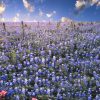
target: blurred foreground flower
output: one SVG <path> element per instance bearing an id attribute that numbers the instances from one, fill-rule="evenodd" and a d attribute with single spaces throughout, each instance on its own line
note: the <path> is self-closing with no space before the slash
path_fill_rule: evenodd
<path id="1" fill-rule="evenodd" d="M 2 90 L 0 93 L 0 100 L 1 100 L 2 97 L 6 97 L 5 96 L 7 93 L 7 91 Z"/>
<path id="2" fill-rule="evenodd" d="M 33 98 L 31 99 L 33 100 L 37 100 L 39 99 Z"/>

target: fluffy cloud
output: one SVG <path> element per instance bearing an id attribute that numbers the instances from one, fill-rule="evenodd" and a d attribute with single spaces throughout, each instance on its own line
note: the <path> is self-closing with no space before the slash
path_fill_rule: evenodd
<path id="1" fill-rule="evenodd" d="M 61 22 L 71 22 L 72 20 L 68 18 L 64 17 L 62 17 L 61 20 Z"/>
<path id="2" fill-rule="evenodd" d="M 82 9 L 84 6 L 85 8 L 86 2 L 84 1 L 76 1 L 76 4 L 75 5 L 77 9 Z"/>
<path id="3" fill-rule="evenodd" d="M 97 0 L 90 0 L 89 3 L 90 1 L 91 5 L 93 5 L 99 1 Z"/>
<path id="4" fill-rule="evenodd" d="M 67 18 L 66 17 L 62 17 L 61 20 L 61 22 L 66 22 L 67 20 Z"/>
<path id="5" fill-rule="evenodd" d="M 81 10 L 87 7 L 94 6 L 92 5 L 100 6 L 100 0 L 77 0 L 75 6 L 77 10 Z"/>
<path id="6" fill-rule="evenodd" d="M 20 21 L 19 18 L 20 14 L 18 13 L 16 13 L 16 15 L 13 19 L 12 18 L 13 22 L 17 22 Z"/>
<path id="7" fill-rule="evenodd" d="M 51 13 L 46 14 L 47 17 L 50 18 L 55 14 L 56 14 L 56 11 L 54 11 Z"/>
<path id="8" fill-rule="evenodd" d="M 49 18 L 52 17 L 52 14 L 47 14 L 45 15 Z"/>
<path id="9" fill-rule="evenodd" d="M 28 1 L 29 0 L 23 0 L 24 7 L 30 12 L 33 12 L 34 10 L 34 6 L 31 5 Z"/>
<path id="10" fill-rule="evenodd" d="M 100 0 L 97 4 L 97 6 L 100 6 Z"/>
<path id="11" fill-rule="evenodd" d="M 0 14 L 2 14 L 5 10 L 6 8 L 4 4 L 2 3 L 0 3 Z"/>

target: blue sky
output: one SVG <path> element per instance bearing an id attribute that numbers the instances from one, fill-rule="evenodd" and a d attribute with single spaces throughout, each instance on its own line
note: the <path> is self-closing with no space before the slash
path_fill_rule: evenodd
<path id="1" fill-rule="evenodd" d="M 48 20 L 56 21 L 60 20 L 63 16 L 64 17 L 70 18 L 74 20 L 83 21 L 100 21 L 100 0 L 93 0 L 93 2 L 85 2 L 86 1 L 82 2 L 79 1 L 81 0 L 0 0 L 1 4 L 4 5 L 5 9 L 1 14 L 2 14 L 2 19 L 8 21 L 22 21 L 20 20 L 29 21 L 50 21 Z M 86 0 L 88 1 L 90 0 Z"/>

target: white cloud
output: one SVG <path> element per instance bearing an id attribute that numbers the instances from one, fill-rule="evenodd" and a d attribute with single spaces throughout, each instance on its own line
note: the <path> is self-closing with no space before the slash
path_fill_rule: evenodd
<path id="1" fill-rule="evenodd" d="M 75 5 L 76 9 L 81 10 L 87 7 L 94 6 L 92 5 L 100 6 L 100 0 L 77 0 Z"/>
<path id="2" fill-rule="evenodd" d="M 67 20 L 66 17 L 62 17 L 61 20 L 61 22 L 65 22 Z"/>
<path id="3" fill-rule="evenodd" d="M 16 13 L 16 15 L 12 20 L 13 22 L 17 22 L 20 21 L 19 18 L 20 14 L 18 13 Z"/>
<path id="4" fill-rule="evenodd" d="M 100 0 L 97 4 L 97 6 L 100 6 Z"/>
<path id="5" fill-rule="evenodd" d="M 61 20 L 61 22 L 71 22 L 72 20 L 68 18 L 64 17 L 62 17 Z"/>
<path id="6" fill-rule="evenodd" d="M 45 15 L 49 18 L 53 16 L 52 12 L 51 14 L 47 14 Z"/>
<path id="7" fill-rule="evenodd" d="M 34 10 L 34 6 L 31 5 L 28 1 L 29 0 L 23 0 L 24 7 L 30 12 L 33 12 Z"/>
<path id="8" fill-rule="evenodd" d="M 99 0 L 93 0 L 90 2 L 91 6 L 98 3 Z"/>
<path id="9" fill-rule="evenodd" d="M 86 2 L 84 1 L 76 1 L 75 7 L 78 9 L 82 9 L 86 4 Z"/>
<path id="10" fill-rule="evenodd" d="M 16 15 L 13 19 L 13 22 L 18 22 L 19 20 L 19 19 Z"/>
<path id="11" fill-rule="evenodd" d="M 0 14 L 2 14 L 5 10 L 6 8 L 4 4 L 2 3 L 0 3 Z"/>
<path id="12" fill-rule="evenodd" d="M 56 14 L 56 11 L 54 11 L 51 13 L 46 14 L 47 17 L 50 18 L 55 14 Z"/>

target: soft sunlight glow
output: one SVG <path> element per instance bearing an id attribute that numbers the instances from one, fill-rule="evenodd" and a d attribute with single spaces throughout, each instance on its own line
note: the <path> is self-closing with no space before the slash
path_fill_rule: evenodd
<path id="1" fill-rule="evenodd" d="M 5 10 L 6 8 L 4 4 L 2 2 L 0 5 L 0 14 L 2 14 Z"/>

